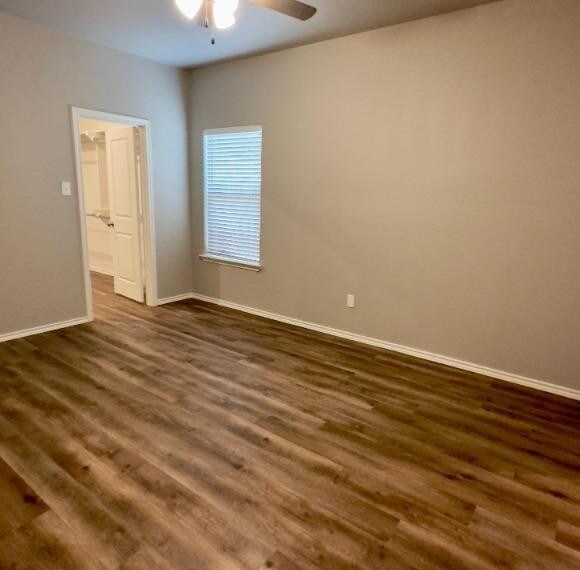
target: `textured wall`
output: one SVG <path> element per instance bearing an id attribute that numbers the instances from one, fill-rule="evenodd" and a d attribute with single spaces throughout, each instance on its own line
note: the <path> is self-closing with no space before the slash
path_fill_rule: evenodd
<path id="1" fill-rule="evenodd" d="M 184 72 L 66 36 L 0 13 L 0 268 L 0 334 L 80 317 L 86 314 L 77 198 L 60 197 L 60 180 L 75 180 L 70 107 L 77 106 L 146 118 L 152 121 L 154 183 L 159 297 L 166 297 L 189 291 L 191 287 L 191 250 L 187 156 L 187 81 Z"/>
<path id="2" fill-rule="evenodd" d="M 194 177 L 194 254 L 203 249 L 202 129 L 258 123 L 264 127 L 263 213 L 263 273 L 256 273 L 194 261 L 194 289 L 198 293 L 547 381 L 580 388 L 580 113 L 580 3 L 576 0 L 509 0 L 473 9 L 200 70 L 192 73 L 192 166 Z M 357 294 L 357 308 L 345 309 L 345 295 Z"/>

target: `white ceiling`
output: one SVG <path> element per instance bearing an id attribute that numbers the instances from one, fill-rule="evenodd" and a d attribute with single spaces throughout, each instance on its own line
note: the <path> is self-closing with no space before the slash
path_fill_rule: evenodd
<path id="1" fill-rule="evenodd" d="M 183 18 L 174 6 L 173 0 L 0 0 L 0 10 L 50 27 L 78 37 L 163 63 L 184 67 L 192 67 L 252 54 L 271 51 L 421 18 L 487 3 L 496 0 L 312 0 L 308 2 L 318 8 L 318 12 L 310 21 L 302 22 L 250 4 L 249 0 L 240 0 L 236 25 L 229 30 L 216 32 L 216 45 L 210 45 L 209 31 Z"/>

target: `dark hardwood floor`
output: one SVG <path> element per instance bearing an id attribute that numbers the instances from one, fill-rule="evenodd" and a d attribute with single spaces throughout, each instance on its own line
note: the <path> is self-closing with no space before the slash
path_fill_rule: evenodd
<path id="1" fill-rule="evenodd" d="M 0 345 L 0 569 L 280 569 L 310 568 L 343 569 L 580 569 L 580 403 L 198 302 L 184 302 L 152 309 L 113 295 L 110 279 L 95 275 L 96 322 Z"/>

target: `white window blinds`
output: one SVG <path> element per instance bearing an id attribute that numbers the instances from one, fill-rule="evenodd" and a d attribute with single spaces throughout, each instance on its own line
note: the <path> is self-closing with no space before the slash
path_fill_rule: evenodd
<path id="1" fill-rule="evenodd" d="M 243 127 L 204 131 L 205 210 L 206 257 L 258 266 L 260 262 L 261 188 L 262 127 Z"/>

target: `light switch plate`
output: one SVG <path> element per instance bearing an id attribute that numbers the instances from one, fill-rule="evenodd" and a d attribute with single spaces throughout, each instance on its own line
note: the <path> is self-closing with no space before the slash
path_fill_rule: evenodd
<path id="1" fill-rule="evenodd" d="M 71 183 L 67 181 L 63 181 L 61 184 L 61 191 L 63 196 L 71 196 L 72 194 L 72 190 Z"/>

